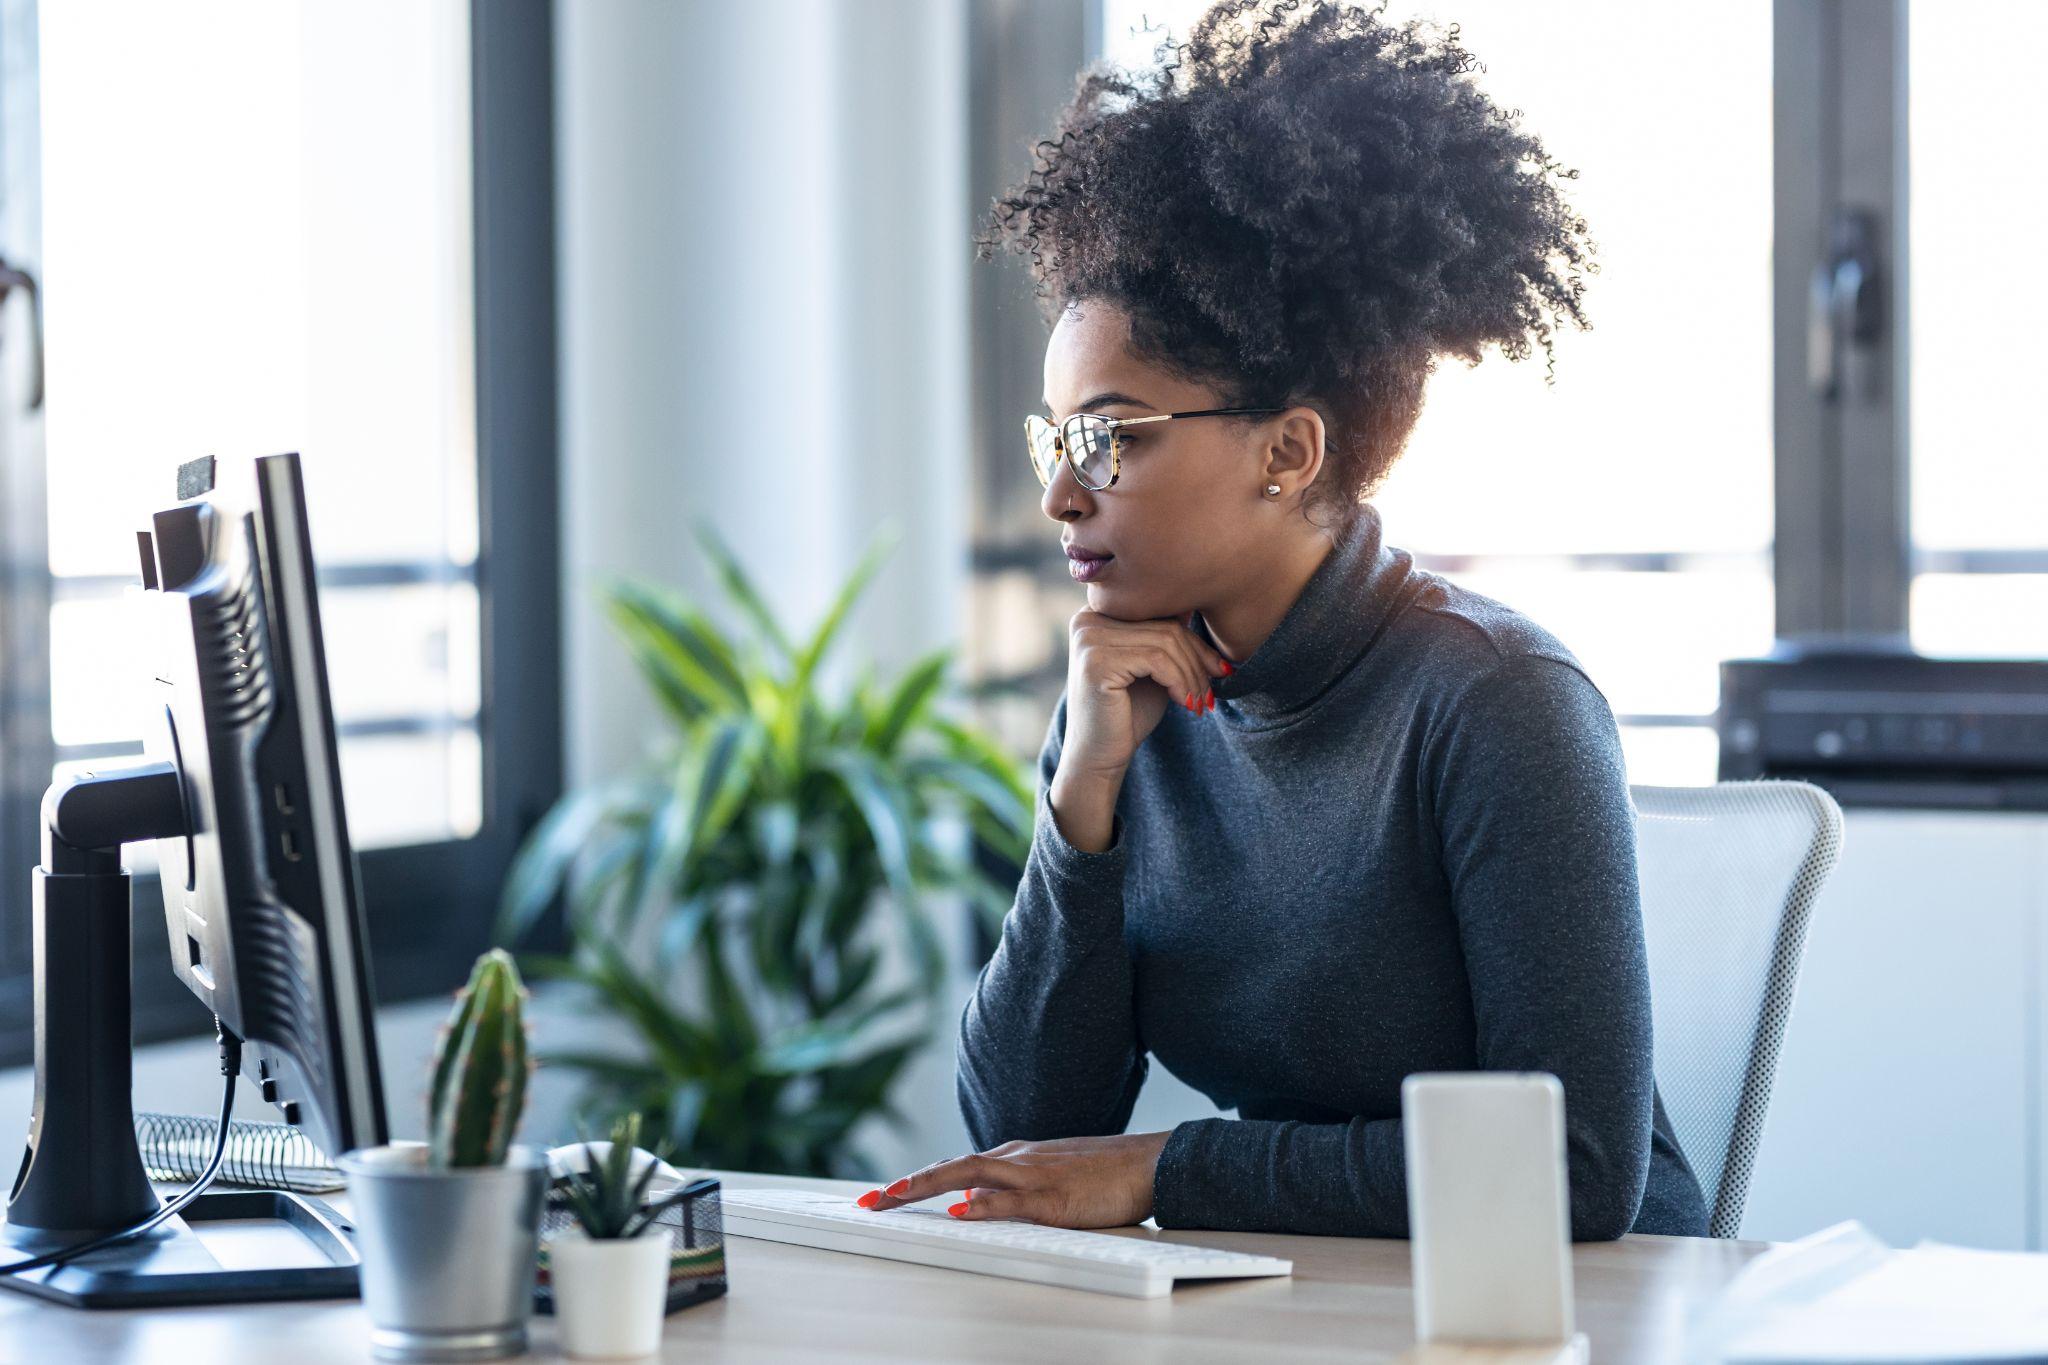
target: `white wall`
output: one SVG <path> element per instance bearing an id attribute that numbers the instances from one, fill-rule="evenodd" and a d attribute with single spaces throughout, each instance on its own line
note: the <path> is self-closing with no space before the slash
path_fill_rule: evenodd
<path id="1" fill-rule="evenodd" d="M 715 520 L 792 625 L 806 626 L 820 614 L 883 517 L 897 523 L 903 539 L 843 641 L 889 670 L 959 635 L 967 563 L 966 294 L 973 212 L 965 191 L 964 13 L 950 0 L 680 6 L 650 0 L 557 4 L 558 198 L 567 733 L 571 781 L 614 771 L 640 752 L 656 714 L 592 603 L 594 582 L 611 571 L 651 575 L 718 600 L 686 527 L 698 515 Z"/>
<path id="2" fill-rule="evenodd" d="M 2048 1098 L 2044 1098 L 2043 1046 L 2048 1046 L 2048 817 L 2032 814 L 1859 810 L 1847 811 L 1842 859 L 1815 907 L 1741 1230 L 1745 1237 L 1786 1240 L 1853 1217 L 1895 1246 L 1927 1238 L 1980 1247 L 2041 1250 L 2048 1242 L 2042 1190 L 2048 1179 Z"/>

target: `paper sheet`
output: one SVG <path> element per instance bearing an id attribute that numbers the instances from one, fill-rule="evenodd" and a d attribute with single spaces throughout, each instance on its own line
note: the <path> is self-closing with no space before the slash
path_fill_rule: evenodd
<path id="1" fill-rule="evenodd" d="M 1863 1362 L 2048 1361 L 2048 1255 L 1981 1251 L 1924 1243 L 1914 1249 L 1891 1252 L 1873 1268 L 1804 1302 L 1772 1304 L 1749 1326 L 1732 1335 L 1725 1349 L 1730 1365 L 1765 1365 L 1777 1362 Z"/>

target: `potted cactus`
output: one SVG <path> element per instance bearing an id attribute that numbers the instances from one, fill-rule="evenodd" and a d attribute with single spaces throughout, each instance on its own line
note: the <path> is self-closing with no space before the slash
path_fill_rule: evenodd
<path id="1" fill-rule="evenodd" d="M 657 1351 L 666 1310 L 673 1236 L 659 1215 L 692 1192 L 686 1184 L 651 1202 L 646 1193 L 661 1164 L 661 1155 L 639 1150 L 640 1116 L 634 1112 L 613 1124 L 608 1150 L 600 1157 L 584 1142 L 582 1170 L 572 1171 L 558 1186 L 576 1225 L 549 1240 L 544 1252 L 563 1352 L 574 1358 L 604 1359 L 648 1356 Z"/>
<path id="2" fill-rule="evenodd" d="M 390 1360 L 495 1359 L 525 1351 L 546 1166 L 545 1154 L 512 1142 L 524 1107 L 530 1062 L 524 1009 L 527 993 L 510 955 L 495 949 L 480 955 L 439 1036 L 428 1099 L 427 1142 L 401 1142 L 346 1153 L 338 1162 L 348 1181 L 362 1257 L 362 1294 L 373 1325 L 372 1348 L 378 1358 Z"/>

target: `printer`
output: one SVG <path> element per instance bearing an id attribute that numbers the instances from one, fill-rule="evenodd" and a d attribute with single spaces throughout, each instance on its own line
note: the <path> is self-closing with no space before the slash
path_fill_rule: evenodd
<path id="1" fill-rule="evenodd" d="M 2048 661 L 1926 657 L 1898 643 L 1867 641 L 1818 644 L 1782 642 L 1764 657 L 1725 661 L 1721 666 L 1721 698 L 1716 720 L 1719 779 L 1794 778 L 1821 785 L 1844 806 L 2048 811 Z"/>

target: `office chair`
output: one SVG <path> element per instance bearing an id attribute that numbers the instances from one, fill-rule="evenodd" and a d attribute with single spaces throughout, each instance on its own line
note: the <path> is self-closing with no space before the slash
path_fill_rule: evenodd
<path id="1" fill-rule="evenodd" d="M 1638 818 L 1638 865 L 1652 995 L 1655 1077 L 1668 1116 L 1709 1205 L 1709 1236 L 1732 1239 L 1738 1233 L 1814 900 L 1837 858 L 1842 836 L 1842 813 L 1833 798 L 1817 786 L 1795 781 L 1741 781 L 1705 787 L 1631 787 Z"/>

